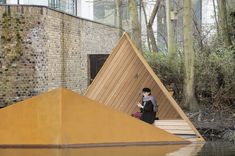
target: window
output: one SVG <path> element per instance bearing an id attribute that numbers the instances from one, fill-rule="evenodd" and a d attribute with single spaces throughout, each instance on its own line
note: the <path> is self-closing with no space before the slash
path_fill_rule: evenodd
<path id="1" fill-rule="evenodd" d="M 89 68 L 90 72 L 89 73 L 90 83 L 94 80 L 95 76 L 96 76 L 106 60 L 109 55 L 107 54 L 93 54 L 89 55 Z"/>
<path id="2" fill-rule="evenodd" d="M 0 4 L 6 4 L 6 0 L 0 0 Z"/>

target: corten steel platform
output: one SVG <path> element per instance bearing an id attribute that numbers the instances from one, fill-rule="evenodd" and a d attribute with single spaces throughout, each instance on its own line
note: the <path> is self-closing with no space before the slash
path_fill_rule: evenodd
<path id="1" fill-rule="evenodd" d="M 147 145 L 170 144 L 185 144 L 189 142 L 177 136 L 171 134 L 165 131 L 143 122 L 117 110 L 111 108 L 66 89 L 60 88 L 51 91 L 15 104 L 11 105 L 0 110 L 0 116 L 1 120 L 0 125 L 0 146 L 5 147 L 89 147 L 112 146 L 135 145 Z"/>

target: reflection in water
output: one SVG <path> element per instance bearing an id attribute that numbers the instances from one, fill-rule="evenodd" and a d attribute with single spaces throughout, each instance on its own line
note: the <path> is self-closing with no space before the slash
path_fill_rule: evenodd
<path id="1" fill-rule="evenodd" d="M 166 154 L 168 155 L 166 156 L 197 156 L 197 154 L 201 149 L 204 145 L 205 144 L 190 144 L 186 146 L 182 148 L 181 148 L 178 150 L 174 152 Z"/>
<path id="2" fill-rule="evenodd" d="M 234 144 L 214 143 L 206 143 L 205 145 L 201 144 L 179 145 L 169 145 L 147 146 L 135 146 L 129 147 L 131 146 L 123 147 L 110 147 L 88 148 L 67 148 L 61 149 L 51 148 L 45 149 L 21 148 L 0 148 L 0 156 L 211 156 L 209 155 L 218 156 L 230 156 L 235 155 L 235 148 Z"/>
<path id="3" fill-rule="evenodd" d="M 235 156 L 235 144 L 230 143 L 226 142 L 210 142 L 206 143 L 203 147 L 199 153 L 198 151 L 198 156 Z"/>
<path id="4" fill-rule="evenodd" d="M 185 146 L 186 145 L 176 145 L 172 146 L 168 145 L 169 146 L 155 146 L 129 147 L 108 148 L 102 148 L 84 149 L 86 148 L 80 149 L 69 149 L 63 150 L 63 155 L 68 156 L 76 156 L 79 154 L 83 156 L 157 156 L 155 155 L 163 156 L 167 154 L 168 153 L 173 152 Z"/>

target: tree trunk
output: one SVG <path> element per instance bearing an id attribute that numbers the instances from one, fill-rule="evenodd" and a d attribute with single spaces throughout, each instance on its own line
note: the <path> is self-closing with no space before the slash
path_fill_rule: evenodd
<path id="1" fill-rule="evenodd" d="M 144 3 L 143 0 L 141 0 L 141 3 L 143 10 L 145 21 L 146 27 L 147 37 L 147 41 L 148 47 L 150 52 L 152 52 L 152 50 L 150 44 L 149 31 L 147 25 L 148 25 L 147 16 Z"/>
<path id="2" fill-rule="evenodd" d="M 151 28 L 153 27 L 148 24 L 147 26 L 147 30 L 149 34 L 150 41 L 152 49 L 153 52 L 157 52 L 157 46 L 155 38 L 153 29 Z"/>
<path id="3" fill-rule="evenodd" d="M 116 1 L 116 6 L 117 20 L 119 31 L 119 35 L 121 38 L 122 34 L 122 0 L 116 0 L 115 3 Z"/>
<path id="4" fill-rule="evenodd" d="M 130 31 L 132 31 L 131 35 L 134 43 L 138 49 L 141 49 L 141 33 L 140 26 L 139 22 L 138 17 L 137 7 L 136 0 L 129 0 L 129 7 L 130 11 L 131 23 L 132 30 Z"/>
<path id="5" fill-rule="evenodd" d="M 174 13 L 174 8 L 172 0 L 166 0 L 166 13 L 167 29 L 168 51 L 169 59 L 169 63 L 172 63 L 174 61 L 176 54 L 176 41 L 175 32 L 174 28 L 175 30 L 175 25 L 174 20 L 172 16 L 172 13 Z"/>
<path id="6" fill-rule="evenodd" d="M 219 12 L 219 18 L 220 26 L 222 27 L 220 27 L 224 42 L 224 44 L 227 48 L 227 46 L 231 46 L 232 44 L 231 39 L 229 35 L 229 30 L 227 20 L 227 15 L 226 0 L 218 0 Z"/>
<path id="7" fill-rule="evenodd" d="M 195 97 L 194 86 L 194 57 L 193 44 L 193 40 L 192 33 L 193 35 L 192 18 L 192 4 L 191 0 L 184 0 L 183 3 L 183 18 L 184 44 L 184 71 L 185 75 L 184 80 L 184 106 L 190 110 L 190 111 L 195 112 L 193 111 L 198 111 L 199 108 Z"/>
<path id="8" fill-rule="evenodd" d="M 217 35 L 221 34 L 220 33 L 219 29 L 219 25 L 218 21 L 217 10 L 216 12 L 217 8 L 216 10 L 215 0 L 212 0 L 213 4 L 213 8 L 215 21 L 217 30 Z"/>
<path id="9" fill-rule="evenodd" d="M 153 23 L 155 18 L 160 6 L 162 0 L 157 0 L 155 4 L 148 23 L 147 26 L 147 28 L 149 32 L 149 37 L 150 39 L 153 52 L 157 52 L 157 46 L 155 38 L 153 29 L 152 28 Z"/>

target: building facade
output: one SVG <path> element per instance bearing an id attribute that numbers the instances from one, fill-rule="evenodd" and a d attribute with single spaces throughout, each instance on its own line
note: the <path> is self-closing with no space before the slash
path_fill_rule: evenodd
<path id="1" fill-rule="evenodd" d="M 68 13 L 72 15 L 77 16 L 88 19 L 93 20 L 93 0 L 89 1 L 81 0 L 0 0 L 0 4 L 17 5 L 35 5 L 46 6 L 63 12 Z"/>
<path id="2" fill-rule="evenodd" d="M 71 89 L 79 93 L 84 93 L 90 82 L 90 78 L 89 56 L 95 54 L 109 54 L 119 38 L 119 31 L 117 28 L 94 22 L 66 14 L 43 6 L 15 5 L 2 5 L 0 8 L 0 64 L 0 107 L 3 107 L 9 104 L 26 99 L 30 97 L 61 86 Z"/>

